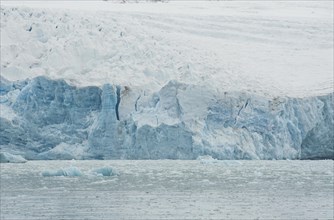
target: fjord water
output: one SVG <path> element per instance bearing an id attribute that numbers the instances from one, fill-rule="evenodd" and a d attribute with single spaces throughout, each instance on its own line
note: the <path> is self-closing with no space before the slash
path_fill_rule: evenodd
<path id="1" fill-rule="evenodd" d="M 24 164 L 1 164 L 1 219 L 109 219 L 333 219 L 333 160 L 313 161 L 219 161 L 215 160 L 189 161 L 167 160 L 145 161 L 118 160 L 116 161 L 30 161 Z M 45 177 L 41 174 L 46 171 L 70 168 L 75 167 L 82 175 L 71 177 L 67 176 Z M 117 175 L 111 176 L 92 175 L 92 170 L 111 166 Z"/>

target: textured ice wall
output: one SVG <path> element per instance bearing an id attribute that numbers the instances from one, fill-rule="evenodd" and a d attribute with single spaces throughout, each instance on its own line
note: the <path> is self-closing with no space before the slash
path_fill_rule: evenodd
<path id="1" fill-rule="evenodd" d="M 334 158 L 333 138 L 334 113 L 333 94 L 317 97 L 311 97 L 302 99 L 283 97 L 269 98 L 241 92 L 218 92 L 205 87 L 183 84 L 173 80 L 158 91 L 152 93 L 106 84 L 102 87 L 89 87 L 79 88 L 68 85 L 64 80 L 53 80 L 43 77 L 38 77 L 31 80 L 14 82 L 1 79 L 1 112 L 0 145 L 3 150 L 24 155 L 28 159 L 84 159 L 88 158 L 105 159 L 195 159 L 201 155 L 209 155 L 219 159 L 283 159 Z"/>
<path id="2" fill-rule="evenodd" d="M 70 86 L 62 80 L 53 81 L 43 77 L 38 77 L 21 84 L 27 84 L 23 87 L 18 87 L 15 83 L 10 86 L 11 90 L 6 93 L 3 97 L 4 102 L 1 108 L 4 109 L 9 107 L 9 110 L 5 112 L 1 111 L 1 145 L 13 145 L 13 148 L 18 148 L 26 153 L 27 158 L 34 158 L 44 155 L 47 159 L 49 156 L 42 154 L 56 147 L 57 145 L 65 143 L 74 148 L 76 144 L 81 144 L 88 138 L 89 130 L 94 120 L 95 113 L 101 111 L 101 89 L 96 87 L 77 88 Z M 73 157 L 72 155 L 60 155 L 58 159 L 65 157 L 67 159 Z M 9 121 L 7 116 L 9 113 L 14 114 Z M 50 158 L 57 158 L 54 154 Z"/>
<path id="3" fill-rule="evenodd" d="M 0 152 L 0 163 L 24 163 L 28 161 L 26 160 L 21 156 L 19 155 L 14 155 L 4 152 Z"/>

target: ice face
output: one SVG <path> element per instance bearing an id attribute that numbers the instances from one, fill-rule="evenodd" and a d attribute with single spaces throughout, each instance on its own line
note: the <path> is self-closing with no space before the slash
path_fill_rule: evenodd
<path id="1" fill-rule="evenodd" d="M 310 130 L 302 142 L 301 149 L 301 158 L 310 158 L 319 159 L 328 158 L 324 155 L 332 155 L 332 159 L 334 156 L 334 133 L 333 135 L 334 127 L 334 112 L 333 114 L 334 106 L 333 108 L 334 102 L 333 95 L 325 97 L 319 97 L 323 104 L 322 113 L 323 120 L 319 121 L 319 123 Z M 313 146 L 317 146 L 316 148 Z"/>
<path id="2" fill-rule="evenodd" d="M 22 157 L 23 156 L 17 155 L 13 155 L 9 153 L 5 152 L 0 152 L 0 163 L 24 163 L 28 161 Z"/>
<path id="3" fill-rule="evenodd" d="M 125 93 L 129 88 L 107 84 L 100 88 L 95 86 L 79 88 L 69 85 L 63 80 L 52 80 L 45 77 L 39 77 L 23 82 L 3 82 L 2 96 L 4 101 L 0 106 L 7 111 L 1 111 L 1 125 L 0 142 L 2 150 L 20 152 L 28 159 L 155 159 L 195 159 L 201 155 L 209 155 L 217 159 L 296 159 L 333 158 L 333 137 L 334 113 L 333 94 L 315 97 L 301 98 L 277 97 L 273 98 L 240 92 L 226 92 L 220 93 L 210 88 L 171 81 L 157 91 L 145 94 L 133 92 Z M 8 99 L 15 92 L 16 96 Z"/>

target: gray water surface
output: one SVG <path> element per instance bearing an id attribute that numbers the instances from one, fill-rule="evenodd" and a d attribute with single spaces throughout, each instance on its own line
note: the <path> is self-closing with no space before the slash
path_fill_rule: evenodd
<path id="1" fill-rule="evenodd" d="M 24 164 L 1 164 L 1 198 L 0 215 L 1 219 L 72 219 L 219 219 L 333 219 L 333 161 L 203 161 L 175 161 L 171 160 L 149 161 L 30 161 Z M 83 176 L 73 177 L 64 176 L 50 177 L 44 177 L 40 174 L 44 171 L 56 170 L 70 167 L 77 167 L 81 172 Z M 101 167 L 111 167 L 116 169 L 120 175 L 110 176 L 102 176 L 92 175 L 91 170 Z"/>

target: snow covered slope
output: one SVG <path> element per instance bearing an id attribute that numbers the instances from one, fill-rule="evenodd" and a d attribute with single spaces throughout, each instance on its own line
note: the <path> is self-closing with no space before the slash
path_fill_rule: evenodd
<path id="1" fill-rule="evenodd" d="M 333 86 L 333 2 L 236 2 L 178 1 L 166 3 L 114 4 L 110 2 L 49 2 L 37 1 L 12 2 L 2 1 L 1 24 L 1 75 L 10 81 L 41 75 L 53 78 L 61 78 L 75 85 L 94 85 L 101 86 L 106 82 L 127 86 L 144 88 L 155 91 L 172 80 L 188 83 L 209 85 L 221 91 L 231 90 L 256 92 L 262 94 L 300 96 L 316 95 L 332 92 Z M 26 5 L 26 7 L 15 7 L 6 5 Z"/>
<path id="2" fill-rule="evenodd" d="M 150 4 L 113 4 L 109 2 L 40 2 L 1 2 L 1 82 L 0 86 L 1 116 L 0 142 L 1 148 L 14 154 L 20 154 L 29 159 L 69 159 L 73 158 L 138 159 L 194 159 L 201 155 L 211 155 L 215 158 L 229 159 L 333 158 L 333 148 L 334 138 L 332 133 L 334 124 L 333 83 L 333 2 L 177 2 Z M 28 7 L 15 7 L 24 4 Z"/>

